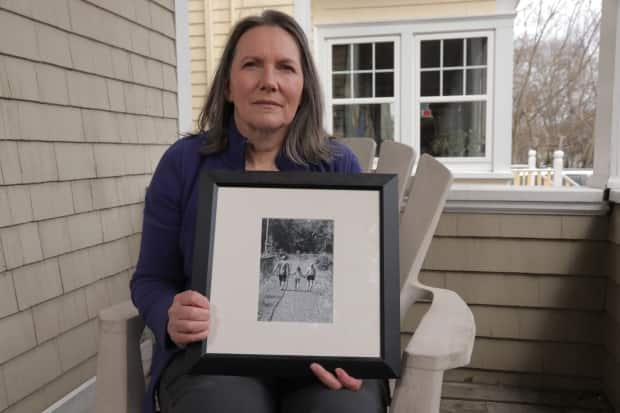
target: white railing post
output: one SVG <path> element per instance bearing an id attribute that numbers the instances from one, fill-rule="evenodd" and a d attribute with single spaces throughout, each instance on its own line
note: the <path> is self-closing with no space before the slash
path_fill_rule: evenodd
<path id="1" fill-rule="evenodd" d="M 536 150 L 530 149 L 528 152 L 528 169 L 535 169 L 536 167 Z"/>
<path id="2" fill-rule="evenodd" d="M 553 167 L 554 171 L 553 184 L 554 187 L 561 187 L 563 182 L 563 157 L 564 153 L 560 150 L 555 150 L 553 156 Z"/>

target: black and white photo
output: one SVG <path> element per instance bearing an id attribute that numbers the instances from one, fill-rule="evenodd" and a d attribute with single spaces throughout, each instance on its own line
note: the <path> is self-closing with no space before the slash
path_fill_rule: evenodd
<path id="1" fill-rule="evenodd" d="M 270 217 L 262 219 L 259 291 L 257 321 L 270 321 L 325 323 L 331 323 L 333 319 L 333 294 L 334 278 L 333 267 L 334 221 L 322 219 L 291 219 Z"/>

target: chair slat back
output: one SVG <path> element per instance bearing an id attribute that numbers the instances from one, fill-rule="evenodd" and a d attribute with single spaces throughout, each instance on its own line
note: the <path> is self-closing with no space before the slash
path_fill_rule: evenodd
<path id="1" fill-rule="evenodd" d="M 408 145 L 392 141 L 383 141 L 380 147 L 380 151 L 376 171 L 378 173 L 394 173 L 398 175 L 399 206 L 402 203 L 406 188 L 410 178 L 412 169 L 416 158 L 416 151 Z"/>
<path id="2" fill-rule="evenodd" d="M 376 143 L 373 138 L 363 137 L 349 137 L 345 138 L 340 138 L 337 140 L 349 147 L 355 154 L 359 162 L 363 172 L 369 172 L 372 168 L 376 147 Z"/>
<path id="3" fill-rule="evenodd" d="M 436 229 L 437 225 L 445 204 L 452 181 L 452 174 L 444 165 L 427 154 L 423 154 L 420 159 L 416 173 L 412 178 L 411 190 L 400 222 L 400 259 L 401 291 L 405 282 L 410 283 L 417 282 L 419 273 Z"/>

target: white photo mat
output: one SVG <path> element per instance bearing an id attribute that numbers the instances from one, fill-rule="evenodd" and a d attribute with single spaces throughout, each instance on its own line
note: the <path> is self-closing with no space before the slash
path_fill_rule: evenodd
<path id="1" fill-rule="evenodd" d="M 217 194 L 210 293 L 211 309 L 210 334 L 207 343 L 207 354 L 328 356 L 361 357 L 381 357 L 380 192 L 372 190 L 256 188 L 240 187 L 219 187 Z M 283 322 L 257 321 L 261 243 L 261 223 L 263 218 L 334 220 L 333 255 L 333 323 Z"/>

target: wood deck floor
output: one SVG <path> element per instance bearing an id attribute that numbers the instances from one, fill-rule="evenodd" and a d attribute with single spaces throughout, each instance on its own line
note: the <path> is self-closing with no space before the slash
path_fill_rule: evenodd
<path id="1" fill-rule="evenodd" d="M 440 413 L 604 413 L 613 413 L 614 411 L 600 393 L 577 391 L 570 391 L 532 390 L 500 385 L 477 384 L 444 382 Z"/>

